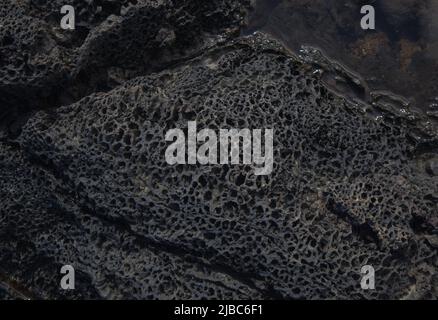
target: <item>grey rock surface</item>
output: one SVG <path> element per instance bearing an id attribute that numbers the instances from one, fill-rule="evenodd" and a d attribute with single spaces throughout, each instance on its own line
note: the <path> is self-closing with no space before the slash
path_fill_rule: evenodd
<path id="1" fill-rule="evenodd" d="M 235 1 L 213 1 L 210 5 L 193 7 L 184 1 L 139 1 L 119 16 L 96 17 L 88 13 L 91 31 L 80 46 L 72 49 L 72 67 L 61 64 L 70 76 L 67 91 L 77 89 L 75 102 L 62 105 L 36 107 L 12 134 L 9 123 L 0 147 L 0 270 L 2 282 L 29 298 L 62 299 L 198 299 L 203 298 L 242 299 L 329 299 L 390 298 L 436 299 L 438 295 L 437 255 L 438 207 L 438 179 L 429 166 L 435 159 L 433 137 L 419 138 L 417 124 L 392 114 L 376 118 L 354 103 L 329 91 L 312 65 L 295 56 L 265 34 L 257 34 L 245 38 L 212 41 L 203 34 L 194 45 L 191 36 L 205 32 L 223 39 L 226 26 L 234 28 L 242 21 L 233 14 L 244 9 Z M 199 128 L 269 128 L 274 130 L 274 170 L 270 176 L 255 176 L 251 166 L 239 165 L 169 165 L 165 162 L 166 130 L 187 127 L 188 121 L 197 121 Z M 130 28 L 142 17 L 172 5 L 169 20 L 153 18 L 147 22 L 149 33 L 137 44 L 138 35 L 119 42 L 114 34 Z M 66 264 L 75 266 L 77 281 L 75 291 L 61 291 L 59 269 Z M 372 265 L 376 270 L 376 290 L 365 291 L 360 288 L 360 270 L 363 265 Z M 190 12 L 191 8 L 200 14 L 185 20 L 201 28 L 177 34 L 175 12 Z M 6 92 L 31 92 L 34 85 L 29 77 L 22 82 L 11 79 L 0 86 Z M 80 89 L 80 84 L 95 83 L 79 80 L 85 69 L 108 85 L 102 90 L 97 86 Z M 113 67 L 121 68 L 129 74 L 112 84 L 103 74 Z M 46 88 L 64 71 L 47 70 L 40 76 Z M 224 26 L 218 29 L 208 25 L 218 13 Z M 159 44 L 183 50 L 163 55 Z M 138 70 L 140 77 L 128 70 L 145 59 Z M 187 45 L 173 45 L 175 39 L 190 39 Z M 20 118 L 7 111 L 16 124 Z M 153 63 L 146 58 L 158 54 Z M 119 56 L 110 53 L 112 47 Z"/>
<path id="2" fill-rule="evenodd" d="M 130 78 L 156 71 L 197 54 L 204 48 L 237 35 L 250 1 L 217 0 L 213 1 L 193 0 L 189 1 L 177 0 L 138 0 L 114 1 L 110 0 L 90 1 L 76 0 L 68 3 L 76 9 L 76 30 L 62 30 L 60 26 L 61 16 L 60 9 L 65 3 L 59 0 L 54 1 L 32 0 L 3 0 L 0 10 L 0 99 L 1 106 L 0 117 L 15 134 L 16 119 L 31 111 L 57 107 L 74 102 L 87 95 L 99 91 L 107 91 Z"/>

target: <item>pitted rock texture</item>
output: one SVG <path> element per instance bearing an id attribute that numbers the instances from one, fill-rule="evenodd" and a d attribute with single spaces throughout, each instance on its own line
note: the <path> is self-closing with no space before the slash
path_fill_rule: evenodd
<path id="1" fill-rule="evenodd" d="M 350 103 L 328 91 L 309 67 L 276 47 L 263 37 L 256 36 L 213 50 L 176 68 L 133 80 L 107 93 L 95 94 L 52 112 L 40 112 L 27 121 L 17 142 L 25 157 L 42 166 L 41 185 L 51 189 L 35 188 L 40 192 L 52 196 L 53 184 L 63 199 L 52 211 L 58 222 L 52 222 L 40 208 L 41 223 L 24 212 L 34 204 L 8 211 L 8 218 L 23 228 L 19 235 L 27 238 L 29 229 L 41 230 L 28 242 L 59 263 L 69 261 L 88 277 L 87 285 L 93 286 L 98 296 L 141 298 L 198 297 L 329 298 L 436 298 L 436 250 L 431 243 L 436 237 L 436 222 L 438 182 L 435 177 L 420 173 L 413 155 L 417 146 L 409 139 L 408 125 L 375 120 L 358 113 Z M 235 166 L 167 165 L 163 156 L 168 145 L 164 138 L 167 129 L 187 127 L 187 121 L 196 121 L 199 128 L 274 128 L 274 170 L 271 176 L 254 176 L 251 166 Z M 178 259 L 172 266 L 190 274 L 201 273 L 198 278 L 176 284 L 173 277 L 164 282 L 156 273 L 136 273 L 135 268 L 156 268 L 159 274 L 167 274 L 168 263 L 156 264 L 154 250 L 170 259 Z M 211 280 L 209 289 L 166 293 L 167 282 L 177 286 L 195 285 L 208 274 L 215 271 L 233 283 L 224 289 L 222 280 Z M 373 265 L 379 278 L 374 291 L 363 291 L 360 286 L 360 268 L 366 264 Z M 101 281 L 105 274 L 115 277 L 114 282 Z M 147 289 L 143 285 L 152 281 L 158 285 Z M 48 201 L 38 196 L 44 208 Z M 140 251 L 138 241 L 145 247 Z"/>
<path id="2" fill-rule="evenodd" d="M 33 166 L 26 161 L 20 152 L 9 146 L 1 145 L 1 199 L 7 199 L 2 202 L 0 232 L 0 256 L 1 274 L 13 279 L 9 285 L 20 284 L 19 291 L 28 298 L 97 299 L 101 298 L 114 299 L 130 299 L 215 298 L 219 296 L 231 298 L 262 298 L 250 280 L 244 281 L 231 272 L 224 271 L 218 266 L 213 266 L 194 253 L 185 252 L 170 243 L 160 242 L 151 235 L 134 233 L 126 221 L 97 214 L 79 202 L 75 189 L 66 188 L 67 181 L 45 169 L 42 162 L 38 167 L 39 160 L 33 159 Z M 59 285 L 60 266 L 71 264 L 76 267 L 76 289 L 72 291 L 62 290 Z"/>
<path id="3" fill-rule="evenodd" d="M 57 78 L 62 72 L 44 69 L 35 83 L 20 70 L 16 71 L 23 80 L 9 79 L 8 86 L 0 84 L 1 92 L 9 93 L 2 111 L 15 122 L 15 132 L 0 137 L 0 298 L 89 299 L 196 299 L 204 298 L 242 299 L 324 299 L 393 298 L 438 299 L 437 251 L 438 241 L 438 191 L 436 139 L 422 140 L 412 122 L 394 115 L 375 118 L 363 112 L 359 106 L 331 92 L 311 65 L 294 56 L 268 37 L 260 34 L 240 39 L 226 40 L 241 21 L 242 1 L 134 1 L 116 5 L 113 1 L 92 1 L 80 16 L 86 21 L 81 39 L 67 37 L 49 49 L 55 61 L 58 48 L 70 61 L 59 65 L 69 76 L 55 97 Z M 177 128 L 187 129 L 187 121 L 196 121 L 199 129 L 274 129 L 274 169 L 270 176 L 255 176 L 252 165 L 169 165 L 165 162 L 166 130 Z M 56 20 L 48 17 L 49 8 L 57 12 L 55 2 L 21 1 L 21 6 L 5 7 L 2 17 L 15 9 L 27 17 L 45 22 L 42 33 L 55 29 Z M 66 291 L 59 287 L 61 265 L 73 265 L 76 270 L 76 291 Z M 376 290 L 363 291 L 360 286 L 361 267 L 372 264 L 376 271 Z M 40 87 L 49 88 L 50 103 L 27 94 Z M 22 110 L 11 111 L 14 101 L 21 101 Z M 37 110 L 21 120 L 24 111 Z M 142 28 L 138 26 L 142 17 L 148 17 Z M 143 38 L 135 31 L 147 28 Z M 30 100 L 36 103 L 31 109 L 25 107 Z M 2 121 L 9 131 L 11 124 Z"/>
<path id="4" fill-rule="evenodd" d="M 197 54 L 202 49 L 236 35 L 243 21 L 244 15 L 249 6 L 249 1 L 216 0 L 212 1 L 194 0 L 189 1 L 177 0 L 138 0 L 114 1 L 110 0 L 92 1 L 77 0 L 68 2 L 76 9 L 76 30 L 62 30 L 60 26 L 61 16 L 60 10 L 66 1 L 24 0 L 3 0 L 0 10 L 0 100 L 1 105 L 0 118 L 6 118 L 8 124 L 15 121 L 24 112 L 49 108 L 71 103 L 93 92 L 106 91 L 126 80 L 135 76 L 162 69 L 168 65 Z"/>

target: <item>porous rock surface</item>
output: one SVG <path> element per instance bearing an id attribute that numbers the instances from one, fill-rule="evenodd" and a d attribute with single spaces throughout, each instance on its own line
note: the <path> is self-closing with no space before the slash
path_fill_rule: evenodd
<path id="1" fill-rule="evenodd" d="M 410 123 L 393 117 L 373 118 L 361 112 L 358 106 L 329 91 L 311 66 L 292 55 L 266 36 L 260 34 L 215 45 L 173 66 L 129 80 L 109 91 L 93 93 L 71 104 L 32 114 L 16 135 L 5 138 L 0 147 L 0 271 L 4 284 L 28 297 L 57 298 L 127 298 L 131 299 L 212 298 L 305 298 L 309 299 L 360 298 L 437 298 L 438 278 L 437 273 L 438 181 L 434 167 L 436 156 L 415 139 Z M 198 129 L 267 128 L 274 130 L 274 169 L 270 176 L 255 176 L 253 167 L 245 165 L 168 165 L 165 161 L 166 131 L 175 128 L 186 129 L 188 121 L 197 121 Z M 73 265 L 76 270 L 76 291 L 63 291 L 59 286 L 61 265 Z M 360 268 L 370 264 L 376 269 L 376 290 L 361 290 Z M 83 58 L 88 55 L 85 49 L 80 51 Z"/>
<path id="2" fill-rule="evenodd" d="M 7 118 L 9 123 L 13 123 L 17 115 L 33 110 L 57 107 L 63 104 L 68 104 L 96 91 L 105 91 L 136 75 L 142 75 L 159 70 L 182 59 L 186 59 L 206 47 L 229 38 L 237 33 L 242 22 L 245 11 L 249 6 L 249 1 L 217 0 L 212 1 L 196 0 L 126 0 L 122 1 L 104 0 L 75 0 L 67 3 L 75 8 L 76 18 L 76 30 L 62 30 L 60 26 L 61 16 L 60 10 L 66 1 L 30 0 L 2 0 L 0 10 L 0 101 L 1 105 L 0 118 Z"/>

